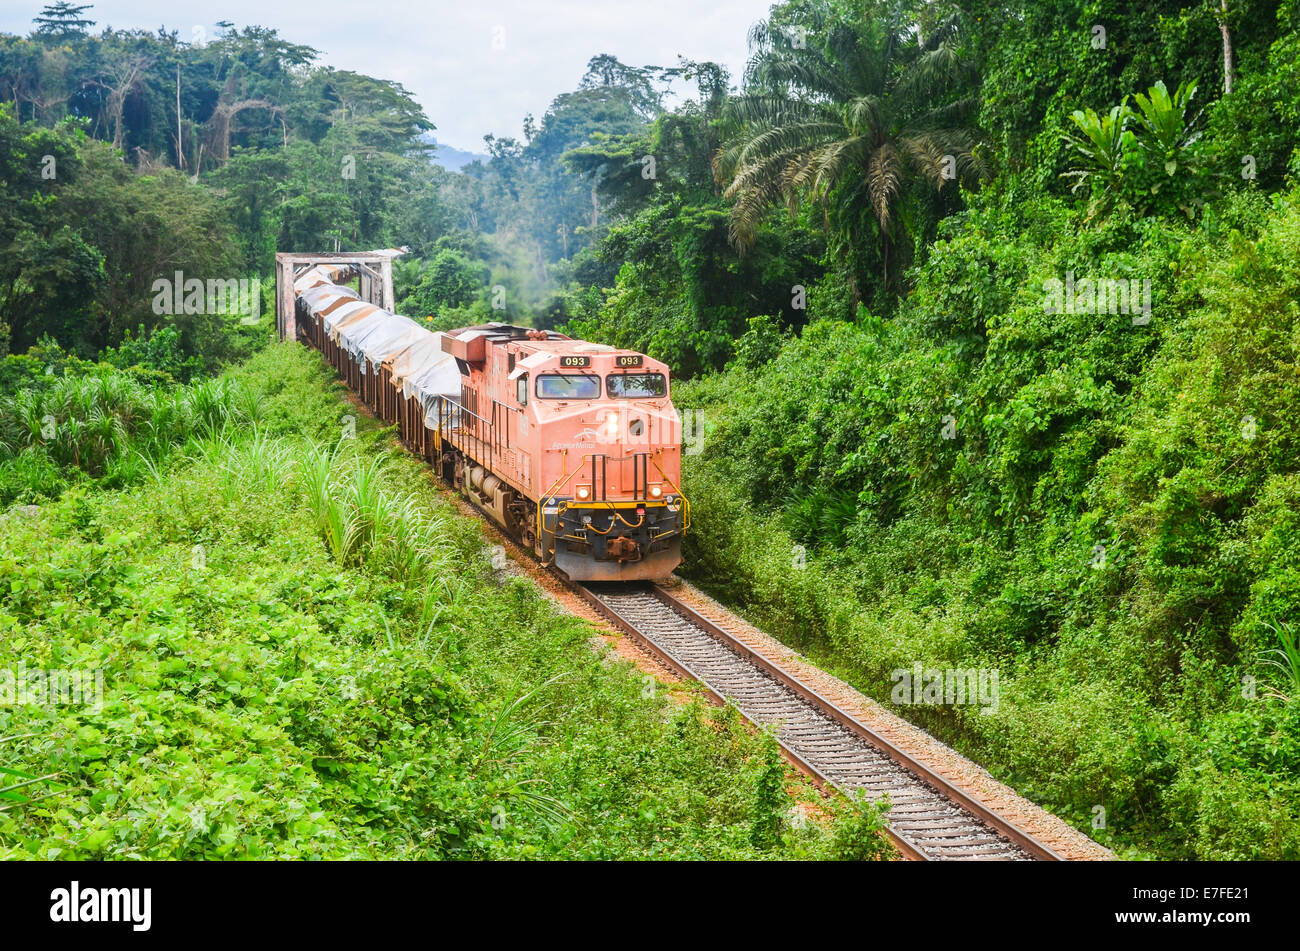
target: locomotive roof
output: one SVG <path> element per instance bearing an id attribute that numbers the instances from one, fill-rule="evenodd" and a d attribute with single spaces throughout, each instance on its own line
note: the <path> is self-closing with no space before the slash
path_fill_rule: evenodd
<path id="1" fill-rule="evenodd" d="M 558 340 L 532 340 L 510 341 L 519 343 L 524 348 L 539 352 L 563 354 L 581 354 L 631 352 L 622 350 L 616 347 L 569 338 Z"/>
<path id="2" fill-rule="evenodd" d="M 519 344 L 522 349 L 535 353 L 565 354 L 634 353 L 638 351 L 575 339 L 552 330 L 543 330 L 493 322 L 446 331 L 448 336 L 466 341 L 481 337 L 488 343 L 497 344 L 512 343 Z"/>
<path id="3" fill-rule="evenodd" d="M 541 330 L 496 322 L 490 322 L 446 331 L 449 336 L 462 339 L 480 336 L 487 336 L 494 339 L 509 340 L 519 340 L 528 339 L 530 335 L 545 334 L 545 339 L 566 340 L 572 339 L 553 330 Z"/>

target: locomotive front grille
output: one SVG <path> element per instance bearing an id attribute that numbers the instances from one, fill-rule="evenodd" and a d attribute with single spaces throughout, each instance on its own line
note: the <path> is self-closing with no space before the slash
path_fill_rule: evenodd
<path id="1" fill-rule="evenodd" d="M 554 563 L 572 577 L 590 580 L 626 580 L 666 576 L 680 561 L 681 540 L 686 522 L 684 505 L 680 501 L 670 502 L 626 501 L 587 504 L 558 499 L 556 504 L 543 509 L 547 530 L 553 529 L 552 542 Z"/>
<path id="2" fill-rule="evenodd" d="M 589 546 L 597 549 L 608 548 L 607 541 L 620 538 L 636 541 L 643 549 L 653 549 L 671 538 L 680 536 L 683 527 L 682 508 L 667 503 L 639 501 L 586 505 L 570 502 L 555 506 L 553 515 L 549 507 L 544 511 L 548 522 L 553 519 L 555 540 L 569 543 L 570 547 Z M 628 557 L 627 544 L 615 545 L 613 557 Z"/>

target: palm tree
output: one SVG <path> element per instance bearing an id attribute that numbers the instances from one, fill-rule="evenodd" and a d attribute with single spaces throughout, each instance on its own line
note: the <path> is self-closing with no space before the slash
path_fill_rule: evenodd
<path id="1" fill-rule="evenodd" d="M 938 193 L 949 180 L 975 181 L 984 171 L 974 152 L 977 132 L 967 124 L 976 104 L 974 97 L 953 92 L 966 87 L 971 70 L 956 52 L 957 16 L 942 20 L 926 36 L 898 15 L 878 16 L 853 25 L 822 11 L 811 13 L 806 30 L 759 21 L 750 31 L 751 56 L 745 75 L 745 91 L 731 102 L 728 114 L 735 134 L 715 158 L 715 174 L 729 184 L 724 195 L 734 200 L 730 223 L 730 240 L 742 251 L 753 244 L 759 224 L 769 208 L 783 200 L 793 213 L 803 198 L 817 199 L 844 227 L 850 242 L 863 236 L 851 233 L 873 222 L 882 244 L 884 280 L 888 284 L 889 248 L 905 236 L 899 207 L 914 185 L 925 183 Z"/>

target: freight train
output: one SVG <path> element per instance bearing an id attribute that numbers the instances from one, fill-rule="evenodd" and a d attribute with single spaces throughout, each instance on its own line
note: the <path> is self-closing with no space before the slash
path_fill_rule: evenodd
<path id="1" fill-rule="evenodd" d="M 391 271 L 384 266 L 400 249 L 360 255 L 278 256 L 276 277 L 287 285 L 276 306 L 292 307 L 292 320 L 280 320 L 281 334 L 317 347 L 357 396 L 378 416 L 397 425 L 402 443 L 431 463 L 446 481 L 511 536 L 574 581 L 663 580 L 681 561 L 681 539 L 690 526 L 690 505 L 681 490 L 681 426 L 671 400 L 669 367 L 643 354 L 571 338 L 556 332 L 494 322 L 437 333 L 391 311 Z M 345 283 L 358 277 L 360 293 Z"/>

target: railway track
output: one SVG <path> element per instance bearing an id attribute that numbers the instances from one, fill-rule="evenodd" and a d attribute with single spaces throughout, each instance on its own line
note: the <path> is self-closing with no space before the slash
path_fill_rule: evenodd
<path id="1" fill-rule="evenodd" d="M 762 727 L 774 727 L 786 756 L 821 784 L 874 800 L 889 796 L 889 834 L 905 858 L 924 860 L 1061 860 L 1059 855 L 967 795 L 808 686 L 672 596 L 662 587 L 645 583 L 573 584 L 569 586 L 598 612 L 680 674 L 701 684 L 716 703 L 731 703 L 749 720 Z"/>
<path id="2" fill-rule="evenodd" d="M 731 703 L 754 724 L 775 727 L 783 751 L 790 760 L 824 786 L 876 800 L 889 796 L 889 834 L 905 858 L 929 860 L 1060 860 L 1061 856 L 968 796 L 790 674 L 678 600 L 660 586 L 643 582 L 578 585 L 553 568 L 555 577 L 681 676 L 699 682 L 716 703 Z M 499 538 L 531 560 L 532 553 L 492 525 Z M 373 408 L 362 400 L 358 404 L 373 415 Z"/>

